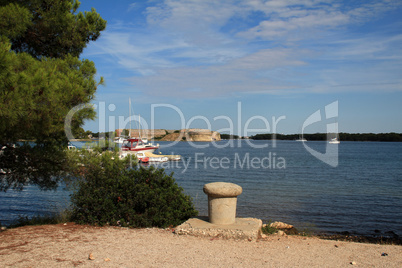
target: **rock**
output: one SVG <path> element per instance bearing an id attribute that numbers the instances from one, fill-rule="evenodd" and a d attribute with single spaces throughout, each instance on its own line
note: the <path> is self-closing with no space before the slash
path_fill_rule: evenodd
<path id="1" fill-rule="evenodd" d="M 8 227 L 2 226 L 1 225 L 0 231 L 5 231 L 7 228 Z"/>
<path id="2" fill-rule="evenodd" d="M 287 236 L 285 232 L 281 230 L 278 230 L 276 233 L 277 235 L 282 236 Z"/>
<path id="3" fill-rule="evenodd" d="M 291 235 L 298 235 L 299 233 L 299 232 L 296 228 L 292 227 L 294 228 L 286 229 L 285 230 L 286 234 Z"/>
<path id="4" fill-rule="evenodd" d="M 94 260 L 95 258 L 91 252 L 88 257 L 89 260 Z"/>
<path id="5" fill-rule="evenodd" d="M 271 222 L 270 227 L 271 227 L 279 229 L 289 229 L 293 228 L 293 225 L 288 224 L 281 222 L 276 221 L 272 223 Z"/>
<path id="6" fill-rule="evenodd" d="M 262 222 L 260 219 L 248 218 L 236 218 L 235 223 L 231 225 L 219 225 L 213 224 L 207 221 L 197 218 L 190 218 L 190 219 L 176 228 L 175 234 L 180 235 L 190 235 L 198 237 L 205 237 L 214 238 L 218 237 L 222 239 L 248 240 L 257 241 L 261 236 L 260 229 L 261 231 Z"/>
<path id="7" fill-rule="evenodd" d="M 111 261 L 109 258 L 105 258 L 104 261 L 106 262 Z"/>
<path id="8" fill-rule="evenodd" d="M 358 264 L 354 261 L 350 262 L 351 265 L 355 265 Z"/>

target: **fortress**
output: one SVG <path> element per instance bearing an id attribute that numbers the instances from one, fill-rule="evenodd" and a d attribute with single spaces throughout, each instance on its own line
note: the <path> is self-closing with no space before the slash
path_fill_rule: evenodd
<path id="1" fill-rule="evenodd" d="M 144 129 L 139 131 L 138 129 L 131 129 L 131 137 L 139 137 L 141 132 L 141 137 L 146 138 L 150 140 L 153 139 L 163 141 L 198 141 L 203 142 L 220 141 L 221 139 L 220 133 L 206 129 L 186 129 L 176 130 L 154 129 L 155 130 L 149 129 Z M 117 136 L 120 136 L 123 130 L 124 129 L 116 129 Z"/>

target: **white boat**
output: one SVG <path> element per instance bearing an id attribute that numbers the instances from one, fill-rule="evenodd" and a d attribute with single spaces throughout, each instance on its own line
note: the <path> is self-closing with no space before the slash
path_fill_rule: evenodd
<path id="1" fill-rule="evenodd" d="M 306 142 L 307 140 L 301 136 L 299 136 L 299 138 L 294 141 L 297 141 L 302 142 Z"/>
<path id="2" fill-rule="evenodd" d="M 136 153 L 137 158 L 141 161 L 140 162 L 146 163 L 151 162 L 167 162 L 169 160 L 168 157 L 162 156 L 148 156 L 148 153 L 143 152 L 140 152 Z M 151 155 L 153 155 L 152 153 Z"/>
<path id="3" fill-rule="evenodd" d="M 170 160 L 166 157 L 149 157 L 149 162 L 166 162 Z"/>
<path id="4" fill-rule="evenodd" d="M 131 153 L 131 154 L 136 156 L 136 157 L 140 163 L 159 162 L 165 162 L 169 161 L 168 157 L 164 156 L 147 156 L 146 152 L 140 151 L 141 152 L 137 152 Z M 120 154 L 120 158 L 124 158 L 128 156 L 130 153 L 128 152 L 123 152 Z"/>
<path id="5" fill-rule="evenodd" d="M 121 147 L 121 150 L 124 152 L 136 152 L 134 153 L 141 152 L 151 152 L 151 153 L 158 149 L 159 149 L 159 144 L 153 145 L 155 144 L 149 143 L 145 143 L 139 138 L 130 138 L 125 140 Z"/>
<path id="6" fill-rule="evenodd" d="M 123 138 L 121 149 L 123 152 L 132 152 L 136 153 L 141 152 L 149 152 L 151 153 L 158 149 L 159 149 L 159 144 L 153 145 L 155 144 L 149 143 L 147 138 L 142 138 L 141 135 L 141 118 L 139 114 L 139 137 L 135 138 L 131 138 L 131 120 L 130 123 L 129 137 L 124 139 Z M 131 98 L 129 98 L 129 112 L 131 118 Z"/>
<path id="7" fill-rule="evenodd" d="M 330 140 L 329 143 L 330 144 L 340 144 L 340 141 L 336 138 L 334 138 Z"/>

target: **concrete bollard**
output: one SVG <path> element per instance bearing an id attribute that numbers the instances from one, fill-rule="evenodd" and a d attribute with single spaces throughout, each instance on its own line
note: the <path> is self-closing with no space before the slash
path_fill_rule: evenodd
<path id="1" fill-rule="evenodd" d="M 220 182 L 215 182 L 213 183 L 205 184 L 203 188 L 204 193 L 208 195 L 208 214 L 210 223 L 215 224 L 231 224 L 235 223 L 236 214 L 237 196 L 242 193 L 242 187 L 238 185 L 232 183 Z"/>

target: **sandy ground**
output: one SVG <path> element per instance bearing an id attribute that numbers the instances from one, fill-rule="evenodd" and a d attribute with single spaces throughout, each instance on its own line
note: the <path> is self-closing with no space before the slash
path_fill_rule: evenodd
<path id="1" fill-rule="evenodd" d="M 154 267 L 353 267 L 402 267 L 402 246 L 368 244 L 323 240 L 312 237 L 288 236 L 269 236 L 256 242 L 228 240 L 217 238 L 206 238 L 176 235 L 171 230 L 163 229 L 133 229 L 110 227 L 93 227 L 76 225 L 72 223 L 62 225 L 29 226 L 13 229 L 0 233 L 0 267 Z M 89 254 L 95 259 L 89 261 Z M 388 256 L 381 256 L 384 252 Z"/>

